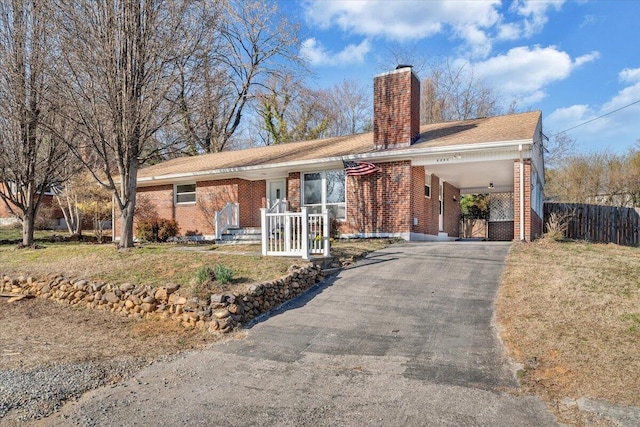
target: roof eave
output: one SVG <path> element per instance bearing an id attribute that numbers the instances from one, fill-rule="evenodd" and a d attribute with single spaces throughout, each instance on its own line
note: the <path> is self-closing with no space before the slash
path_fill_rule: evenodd
<path id="1" fill-rule="evenodd" d="M 228 175 L 259 170 L 272 169 L 287 169 L 302 168 L 313 165 L 333 163 L 345 160 L 383 160 L 390 161 L 407 159 L 418 155 L 422 156 L 432 154 L 437 155 L 445 153 L 477 151 L 529 145 L 533 144 L 533 139 L 518 140 L 451 145 L 430 147 L 410 148 L 371 152 L 341 156 L 334 156 L 317 159 L 305 160 L 230 168 L 214 169 L 194 172 L 160 175 L 138 178 L 137 182 L 142 185 L 161 181 L 165 182 L 169 181 L 190 179 L 208 176 Z"/>

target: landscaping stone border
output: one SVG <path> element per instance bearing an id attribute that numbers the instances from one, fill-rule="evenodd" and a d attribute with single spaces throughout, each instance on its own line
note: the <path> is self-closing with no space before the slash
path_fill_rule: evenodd
<path id="1" fill-rule="evenodd" d="M 59 303 L 107 311 L 138 319 L 157 317 L 174 320 L 186 327 L 206 328 L 211 332 L 227 333 L 239 325 L 247 323 L 254 318 L 271 310 L 300 294 L 313 285 L 322 281 L 324 277 L 322 269 L 318 266 L 309 263 L 302 266 L 293 265 L 289 269 L 288 274 L 278 279 L 248 286 L 246 292 L 212 294 L 208 301 L 181 296 L 178 284 L 155 288 L 148 285 L 136 285 L 129 283 L 118 284 L 66 278 L 62 275 L 50 276 L 43 279 L 22 276 L 15 278 L 3 276 L 0 282 L 0 291 L 13 294 L 17 297 L 27 295 L 53 300 Z"/>

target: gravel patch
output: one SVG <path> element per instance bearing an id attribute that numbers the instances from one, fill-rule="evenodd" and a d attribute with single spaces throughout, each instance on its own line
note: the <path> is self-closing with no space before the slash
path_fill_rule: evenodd
<path id="1" fill-rule="evenodd" d="M 44 366 L 25 371 L 15 370 L 0 370 L 0 425 L 12 422 L 20 422 L 39 419 L 51 414 L 63 405 L 66 401 L 78 398 L 84 393 L 92 389 L 122 381 L 141 369 L 147 362 L 137 359 L 121 359 L 116 360 L 97 362 L 85 362 Z"/>

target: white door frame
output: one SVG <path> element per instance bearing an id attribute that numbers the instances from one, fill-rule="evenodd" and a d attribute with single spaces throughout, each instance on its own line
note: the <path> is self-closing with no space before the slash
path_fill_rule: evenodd
<path id="1" fill-rule="evenodd" d="M 286 181 L 285 177 L 280 179 L 274 179 L 266 181 L 266 199 L 267 209 L 270 209 L 276 201 L 278 199 L 286 199 Z M 271 191 L 273 187 L 276 194 L 273 195 Z M 277 197 L 278 190 L 281 190 L 279 196 L 281 197 Z M 272 194 L 274 199 L 272 201 Z"/>

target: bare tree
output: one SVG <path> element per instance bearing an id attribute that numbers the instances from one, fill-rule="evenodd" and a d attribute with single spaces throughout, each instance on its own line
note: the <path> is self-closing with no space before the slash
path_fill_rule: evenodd
<path id="1" fill-rule="evenodd" d="M 637 151 L 632 150 L 625 155 L 606 153 L 597 153 L 565 156 L 551 168 L 546 170 L 546 177 L 547 183 L 545 191 L 546 195 L 553 200 L 565 202 L 623 206 L 636 206 L 638 202 L 638 185 L 640 173 L 638 167 L 640 163 Z"/>
<path id="2" fill-rule="evenodd" d="M 207 16 L 208 2 L 147 0 L 62 0 L 57 3 L 56 15 L 61 41 L 58 75 L 66 97 L 68 119 L 73 121 L 81 134 L 81 144 L 73 145 L 74 152 L 102 185 L 112 191 L 115 203 L 120 213 L 120 249 L 133 247 L 133 220 L 135 211 L 137 175 L 139 167 L 146 159 L 155 155 L 158 149 L 154 136 L 174 115 L 173 103 L 167 102 L 168 95 L 177 82 L 182 61 L 192 53 L 201 34 L 197 31 L 203 25 L 193 25 L 203 16 Z"/>
<path id="3" fill-rule="evenodd" d="M 372 125 L 372 105 L 370 92 L 368 88 L 363 86 L 352 80 L 345 79 L 328 90 L 329 110 L 334 112 L 335 116 L 334 120 L 329 125 L 328 136 L 336 136 L 354 134 L 368 130 Z"/>
<path id="4" fill-rule="evenodd" d="M 326 136 L 329 124 L 335 121 L 336 115 L 330 104 L 327 92 L 323 91 L 314 91 L 292 76 L 288 74 L 284 79 L 278 78 L 272 78 L 258 97 L 259 101 L 258 114 L 261 119 L 261 129 L 259 134 L 265 145 L 277 144 L 295 141 L 315 139 Z"/>
<path id="5" fill-rule="evenodd" d="M 277 7 L 267 0 L 231 0 L 222 4 L 222 12 L 210 26 L 212 29 L 204 46 L 181 71 L 181 76 L 177 99 L 179 106 L 183 136 L 189 154 L 204 152 L 218 152 L 224 150 L 239 126 L 246 107 L 256 94 L 256 90 L 269 79 L 280 78 L 300 64 L 297 54 L 298 27 L 278 12 Z"/>
<path id="6" fill-rule="evenodd" d="M 421 123 L 431 123 L 456 120 L 463 120 L 494 115 L 500 112 L 498 98 L 494 90 L 475 77 L 473 69 L 469 63 L 458 65 L 447 60 L 442 63 L 432 65 L 422 83 L 421 106 Z"/>
<path id="7" fill-rule="evenodd" d="M 96 236 L 99 242 L 102 240 L 103 229 L 103 225 L 111 216 L 111 193 L 105 188 L 97 183 L 87 170 L 80 173 L 77 173 L 61 185 L 54 189 L 55 197 L 64 216 L 68 231 L 71 236 L 82 234 L 84 223 L 90 219 Z"/>
<path id="8" fill-rule="evenodd" d="M 51 81 L 51 65 L 53 46 L 52 23 L 46 1 L 14 0 L 1 0 L 0 5 L 0 101 L 2 105 L 0 109 L 0 197 L 10 212 L 22 221 L 22 245 L 33 246 L 35 219 L 45 195 L 52 186 L 66 178 L 59 173 L 67 158 L 68 150 L 59 138 L 51 131 L 49 125 L 56 122 L 57 110 L 51 100 L 55 98 Z"/>
<path id="9" fill-rule="evenodd" d="M 552 168 L 562 164 L 565 159 L 575 153 L 575 140 L 565 132 L 551 136 L 543 144 L 545 153 L 544 151 L 545 166 Z"/>
<path id="10" fill-rule="evenodd" d="M 476 76 L 471 64 L 453 62 L 448 58 L 439 61 L 427 58 L 401 46 L 393 46 L 386 54 L 381 63 L 387 70 L 400 64 L 410 64 L 422 80 L 421 93 L 421 124 L 468 119 L 490 116 L 502 113 L 504 109 L 500 102 L 497 92 Z M 512 112 L 516 109 L 516 104 L 512 103 L 507 110 Z"/>

